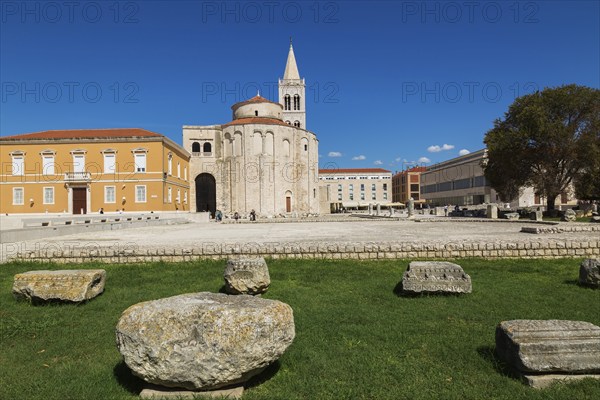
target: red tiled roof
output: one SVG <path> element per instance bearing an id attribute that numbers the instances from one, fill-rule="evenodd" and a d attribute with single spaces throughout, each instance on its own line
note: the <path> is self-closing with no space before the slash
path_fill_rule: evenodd
<path id="1" fill-rule="evenodd" d="M 341 169 L 319 169 L 319 174 L 323 174 L 350 173 L 356 173 L 354 174 L 363 173 L 390 173 L 391 171 L 380 168 L 367 168 L 345 169 L 339 168 Z"/>
<path id="2" fill-rule="evenodd" d="M 240 102 L 236 103 L 232 106 L 232 108 L 236 108 L 243 105 L 247 104 L 258 103 L 268 103 L 275 104 L 281 106 L 281 104 L 274 102 L 271 101 L 259 95 L 245 101 Z"/>
<path id="3" fill-rule="evenodd" d="M 242 118 L 234 120 L 228 123 L 223 125 L 223 127 L 232 126 L 234 125 L 253 124 L 280 125 L 289 127 L 292 126 L 280 120 L 274 118 L 254 117 L 248 118 Z"/>
<path id="4" fill-rule="evenodd" d="M 162 137 L 163 135 L 143 129 L 137 128 L 117 128 L 113 129 L 90 129 L 68 130 L 52 130 L 16 135 L 4 137 L 0 137 L 0 140 L 36 140 L 73 139 L 109 138 L 155 137 Z"/>

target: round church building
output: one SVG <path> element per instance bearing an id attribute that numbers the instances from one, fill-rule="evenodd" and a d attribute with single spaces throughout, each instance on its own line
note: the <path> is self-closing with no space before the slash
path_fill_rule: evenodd
<path id="1" fill-rule="evenodd" d="M 315 134 L 306 129 L 305 90 L 305 80 L 300 77 L 291 42 L 283 78 L 279 80 L 279 104 L 258 95 L 246 101 L 232 105 L 232 121 L 223 125 L 183 126 L 183 145 L 191 154 L 189 175 L 190 185 L 190 210 L 198 212 L 210 211 L 213 216 L 216 210 L 221 210 L 226 216 L 237 212 L 244 217 L 253 210 L 261 217 L 274 217 L 283 215 L 300 216 L 319 213 L 318 172 L 318 141 Z"/>
<path id="2" fill-rule="evenodd" d="M 209 211 L 213 214 L 218 209 L 227 215 L 237 212 L 244 216 L 254 210 L 259 216 L 298 215 L 315 214 L 319 212 L 318 189 L 318 142 L 315 134 L 283 121 L 283 105 L 268 100 L 260 96 L 232 105 L 233 120 L 223 125 L 203 126 L 183 126 L 183 145 L 192 155 L 190 162 L 191 203 L 190 211 Z"/>

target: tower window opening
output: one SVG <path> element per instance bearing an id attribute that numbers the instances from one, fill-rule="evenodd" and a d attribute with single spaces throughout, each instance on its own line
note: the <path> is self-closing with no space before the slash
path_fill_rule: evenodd
<path id="1" fill-rule="evenodd" d="M 307 151 L 308 149 L 308 145 L 305 144 L 304 147 L 304 151 Z"/>
<path id="2" fill-rule="evenodd" d="M 294 94 L 294 110 L 300 110 L 300 97 L 297 93 L 295 96 Z"/>
<path id="3" fill-rule="evenodd" d="M 258 116 L 258 112 L 259 111 L 255 110 L 255 116 Z"/>
<path id="4" fill-rule="evenodd" d="M 296 120 L 293 125 L 296 127 L 300 127 L 300 122 Z"/>
<path id="5" fill-rule="evenodd" d="M 193 142 L 192 145 L 192 152 L 195 153 L 200 152 L 200 143 L 197 142 Z"/>
<path id="6" fill-rule="evenodd" d="M 287 110 L 291 110 L 291 99 L 289 94 L 286 94 L 284 97 L 284 109 Z"/>

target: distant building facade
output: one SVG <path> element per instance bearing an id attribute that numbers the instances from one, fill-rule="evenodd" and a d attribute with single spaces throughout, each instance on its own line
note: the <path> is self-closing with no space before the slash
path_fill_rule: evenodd
<path id="1" fill-rule="evenodd" d="M 488 203 L 501 203 L 499 196 L 495 190 L 491 187 L 484 175 L 483 164 L 487 156 L 486 150 L 483 149 L 427 167 L 426 171 L 421 173 L 421 199 L 434 206 L 440 206 L 449 204 L 462 206 L 477 205 Z M 523 187 L 520 191 L 519 197 L 508 203 L 511 208 L 528 207 L 545 207 L 545 199 L 536 194 L 532 187 Z M 577 205 L 577 200 L 570 194 L 564 193 L 556 198 L 556 206 L 568 206 Z"/>
<path id="2" fill-rule="evenodd" d="M 128 129 L 103 129 L 46 131 L 0 138 L 0 158 L 2 162 L 0 189 L 0 212 L 4 214 L 47 213 L 69 213 L 76 214 L 97 213 L 102 208 L 105 212 L 126 211 L 189 211 L 189 153 L 180 146 L 162 135 L 142 129 Z"/>
<path id="3" fill-rule="evenodd" d="M 305 80 L 300 78 L 293 49 L 290 45 L 284 76 L 279 81 L 279 104 L 259 96 L 234 104 L 232 121 L 221 125 L 197 126 L 183 126 L 183 146 L 190 154 L 191 211 L 209 211 L 214 214 L 217 209 L 227 214 L 238 212 L 243 215 L 254 211 L 260 216 L 274 216 L 284 214 L 319 214 L 318 177 L 318 141 L 316 135 L 306 129 Z"/>
<path id="4" fill-rule="evenodd" d="M 420 178 L 421 174 L 426 171 L 426 167 L 414 167 L 392 175 L 392 199 L 394 203 L 407 203 L 411 197 L 416 202 L 421 202 L 420 186 L 421 179 Z"/>
<path id="5" fill-rule="evenodd" d="M 326 212 L 327 208 L 332 212 L 336 212 L 343 208 L 350 208 L 367 207 L 369 204 L 374 205 L 378 204 L 383 205 L 388 204 L 392 202 L 392 176 L 391 171 L 379 168 L 365 168 L 361 169 L 319 169 L 319 184 L 322 195 L 321 202 L 322 212 Z"/>

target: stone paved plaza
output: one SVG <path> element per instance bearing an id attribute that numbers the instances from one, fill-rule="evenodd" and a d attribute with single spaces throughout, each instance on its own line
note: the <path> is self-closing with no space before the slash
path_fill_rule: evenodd
<path id="1" fill-rule="evenodd" d="M 95 259 L 103 259 L 108 262 L 175 261 L 203 258 L 221 258 L 231 254 L 255 254 L 278 257 L 304 258 L 434 258 L 471 257 L 571 257 L 598 256 L 600 249 L 600 232 L 565 232 L 541 234 L 522 233 L 520 228 L 542 226 L 530 222 L 443 220 L 409 221 L 362 220 L 353 222 L 306 222 L 241 224 L 193 223 L 85 233 L 31 241 L 2 244 L 2 261 L 15 258 L 65 261 L 61 258 L 76 262 Z M 559 224 L 570 229 L 591 226 L 588 224 L 563 224 Z"/>

